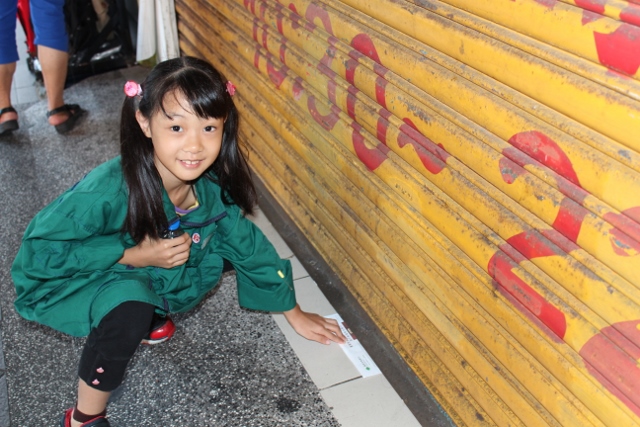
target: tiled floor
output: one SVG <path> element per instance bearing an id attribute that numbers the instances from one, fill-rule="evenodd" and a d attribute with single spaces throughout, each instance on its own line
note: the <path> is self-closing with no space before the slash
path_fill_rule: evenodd
<path id="1" fill-rule="evenodd" d="M 323 397 L 343 427 L 411 427 L 421 426 L 382 374 L 364 379 L 338 345 L 322 346 L 306 340 L 295 333 L 281 314 L 272 316 L 280 327 L 311 378 L 319 389 Z M 273 243 L 281 257 L 291 259 L 293 267 L 294 281 L 298 302 L 303 309 L 325 315 L 329 315 L 336 312 L 273 227 L 259 210 L 253 220 Z"/>
<path id="2" fill-rule="evenodd" d="M 328 405 L 332 408 L 334 414 L 343 427 L 412 427 L 420 425 L 382 374 L 364 379 L 338 345 L 323 346 L 306 340 L 297 335 L 288 324 L 282 315 L 273 315 L 275 319 Z M 253 219 L 275 246 L 281 257 L 290 259 L 293 265 L 295 285 L 299 303 L 303 309 L 325 315 L 332 314 L 336 312 L 280 236 L 264 215 L 259 211 Z M 26 62 L 22 31 L 18 24 L 18 36 L 21 59 L 18 65 L 12 89 L 12 104 L 17 105 L 39 101 L 41 89 L 28 69 Z"/>

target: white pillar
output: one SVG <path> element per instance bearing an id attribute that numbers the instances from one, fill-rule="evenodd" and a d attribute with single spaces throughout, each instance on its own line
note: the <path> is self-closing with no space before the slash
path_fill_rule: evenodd
<path id="1" fill-rule="evenodd" d="M 138 26 L 136 54 L 136 60 L 139 62 L 150 58 L 157 53 L 157 58 L 159 62 L 179 56 L 179 49 L 177 27 L 174 0 L 139 0 L 138 17 Z"/>

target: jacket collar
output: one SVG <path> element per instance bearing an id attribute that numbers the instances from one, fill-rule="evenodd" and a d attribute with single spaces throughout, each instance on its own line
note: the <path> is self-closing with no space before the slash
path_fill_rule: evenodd
<path id="1" fill-rule="evenodd" d="M 184 226 L 191 227 L 203 227 L 224 218 L 227 214 L 226 210 L 221 198 L 221 188 L 203 175 L 195 183 L 195 190 L 200 207 L 197 209 L 181 217 L 181 222 Z M 165 189 L 162 189 L 163 205 L 169 224 L 174 221 L 179 217 L 176 213 L 174 204 L 171 201 Z"/>

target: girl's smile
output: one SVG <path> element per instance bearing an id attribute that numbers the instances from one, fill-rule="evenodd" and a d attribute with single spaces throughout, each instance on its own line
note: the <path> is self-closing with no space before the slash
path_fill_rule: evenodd
<path id="1" fill-rule="evenodd" d="M 201 162 L 202 161 L 198 161 L 182 160 L 183 164 L 188 168 L 193 167 L 198 167 Z"/>

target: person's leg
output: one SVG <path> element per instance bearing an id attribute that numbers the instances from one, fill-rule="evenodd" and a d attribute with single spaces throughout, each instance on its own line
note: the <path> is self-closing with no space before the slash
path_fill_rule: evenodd
<path id="1" fill-rule="evenodd" d="M 63 94 L 67 73 L 68 57 L 68 53 L 41 45 L 38 45 L 38 58 L 41 65 L 43 78 L 47 96 L 48 112 L 64 105 L 64 99 Z M 58 114 L 53 115 L 48 118 L 49 124 L 54 125 L 60 124 L 68 119 L 69 113 L 65 111 Z"/>
<path id="2" fill-rule="evenodd" d="M 132 301 L 121 304 L 107 314 L 97 327 L 93 329 L 87 339 L 81 358 L 78 371 L 79 377 L 77 411 L 87 415 L 97 415 L 106 410 L 107 402 L 111 392 L 121 384 L 129 361 L 135 352 L 143 337 L 148 333 L 155 310 L 154 306 L 144 303 Z M 71 427 L 81 426 L 81 422 L 74 419 L 80 417 L 76 415 L 71 418 Z"/>
<path id="3" fill-rule="evenodd" d="M 106 408 L 108 400 L 111 394 L 111 391 L 103 391 L 97 390 L 91 387 L 85 382 L 83 380 L 79 380 L 78 385 L 78 402 L 76 406 L 77 410 L 85 414 L 97 414 L 106 413 Z M 76 417 L 72 416 L 70 423 L 71 427 L 80 427 L 83 422 L 75 420 L 75 418 L 79 418 L 76 413 Z"/>
<path id="4" fill-rule="evenodd" d="M 45 88 L 47 93 L 48 111 L 47 117 L 50 124 L 56 126 L 57 131 L 63 133 L 72 129 L 78 118 L 85 112 L 77 105 L 66 107 L 64 100 L 63 93 L 67 75 L 69 57 L 68 52 L 68 41 L 64 13 L 64 0 L 32 0 L 30 4 L 35 35 L 35 43 L 38 47 L 38 58 L 40 62 Z"/>
<path id="5" fill-rule="evenodd" d="M 0 110 L 5 108 L 11 106 L 11 88 L 13 76 L 16 68 L 16 63 L 0 64 Z M 15 120 L 18 118 L 16 112 L 10 111 L 0 115 L 0 124 L 10 120 Z"/>
<path id="6" fill-rule="evenodd" d="M 15 36 L 16 26 L 17 0 L 4 0 L 0 9 L 0 110 L 5 108 L 11 106 L 11 88 L 13 77 L 16 67 L 16 63 L 19 58 Z M 18 115 L 14 112 L 6 112 L 0 116 L 0 123 L 10 120 L 16 120 Z"/>
<path id="7" fill-rule="evenodd" d="M 67 74 L 68 62 L 68 36 L 66 30 L 64 12 L 64 0 L 32 0 L 30 4 L 31 14 L 36 37 L 34 42 L 38 48 L 38 58 L 41 65 L 43 78 L 46 91 L 49 111 L 64 105 L 63 92 Z M 62 113 L 49 117 L 49 124 L 56 125 L 61 123 L 68 119 L 68 112 Z"/>

